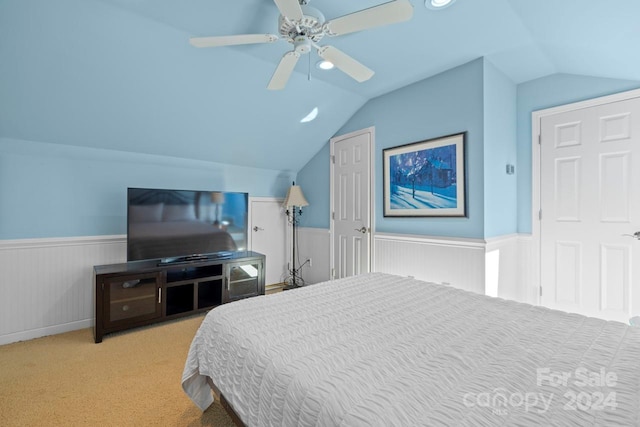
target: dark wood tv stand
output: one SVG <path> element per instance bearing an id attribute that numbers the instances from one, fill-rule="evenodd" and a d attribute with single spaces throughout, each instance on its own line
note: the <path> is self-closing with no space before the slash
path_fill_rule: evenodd
<path id="1" fill-rule="evenodd" d="M 240 299 L 265 294 L 265 277 L 264 272 L 265 256 L 255 252 L 243 251 L 228 254 L 224 257 L 164 264 L 160 259 L 128 262 L 119 264 L 94 266 L 95 312 L 94 340 L 99 344 L 105 334 L 181 317 L 208 310 L 222 304 Z"/>

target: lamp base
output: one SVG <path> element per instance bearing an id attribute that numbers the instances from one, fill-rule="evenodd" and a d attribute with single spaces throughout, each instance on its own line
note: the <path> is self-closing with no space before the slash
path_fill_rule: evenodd
<path id="1" fill-rule="evenodd" d="M 289 270 L 289 275 L 285 281 L 286 285 L 284 289 L 294 289 L 302 287 L 306 284 L 300 273 L 300 268 L 293 270 Z"/>

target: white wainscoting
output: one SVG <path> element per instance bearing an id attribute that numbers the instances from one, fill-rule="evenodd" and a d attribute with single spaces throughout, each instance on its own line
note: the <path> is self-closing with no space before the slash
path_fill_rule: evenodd
<path id="1" fill-rule="evenodd" d="M 0 241 L 0 345 L 90 327 L 94 321 L 93 265 L 98 265 L 124 262 L 126 258 L 126 236 L 99 236 L 91 237 L 13 240 Z M 487 240 L 434 238 L 425 236 L 413 236 L 379 233 L 374 235 L 373 270 L 402 275 L 410 275 L 424 280 L 448 284 L 483 294 L 496 280 L 498 296 L 536 304 L 538 292 L 533 286 L 531 261 L 532 241 L 530 236 L 513 235 Z M 310 228 L 298 228 L 298 252 L 301 263 L 310 258 L 313 265 L 305 265 L 301 270 L 306 283 L 316 283 L 330 279 L 330 234 L 328 229 Z"/>
<path id="2" fill-rule="evenodd" d="M 514 234 L 483 240 L 399 235 L 376 233 L 374 240 L 374 271 L 413 276 L 422 280 L 446 284 L 474 292 L 524 302 L 536 303 L 535 298 L 531 300 L 532 290 L 530 243 L 530 237 Z"/>
<path id="3" fill-rule="evenodd" d="M 540 290 L 538 286 L 539 280 L 539 273 L 535 268 L 534 256 L 536 248 L 533 238 L 531 234 L 523 235 L 518 235 L 518 262 L 519 274 L 517 278 L 521 284 L 521 288 L 523 293 L 521 302 L 537 305 L 541 303 L 539 294 Z"/>
<path id="4" fill-rule="evenodd" d="M 412 276 L 422 280 L 447 284 L 478 293 L 496 295 L 503 298 L 536 304 L 537 290 L 532 288 L 531 247 L 531 237 L 527 235 L 509 235 L 485 240 L 479 239 L 467 239 L 376 233 L 373 240 L 373 271 Z M 330 279 L 330 235 L 328 229 L 308 228 L 301 228 L 299 236 L 300 258 L 301 262 L 311 257 L 313 261 L 312 269 L 303 268 L 303 276 L 308 284 Z"/>
<path id="5" fill-rule="evenodd" d="M 90 327 L 94 324 L 94 315 L 93 265 L 98 265 L 122 262 L 126 260 L 126 236 L 99 236 L 92 237 L 8 240 L 0 241 L 0 281 L 0 345 Z"/>
<path id="6" fill-rule="evenodd" d="M 374 271 L 408 276 L 412 276 L 418 279 L 438 283 L 442 283 L 479 293 L 484 293 L 485 263 L 485 241 L 474 239 L 452 239 L 421 236 L 400 235 L 381 233 L 376 233 L 374 237 Z"/>
<path id="7" fill-rule="evenodd" d="M 306 285 L 325 281 L 330 279 L 330 261 L 329 257 L 330 251 L 330 233 L 329 229 L 301 227 L 297 229 L 297 241 L 298 239 L 297 256 L 302 265 L 307 259 L 311 259 L 311 265 L 307 264 L 302 267 L 301 273 Z"/>
<path id="8" fill-rule="evenodd" d="M 536 299 L 532 300 L 530 287 L 533 283 L 531 274 L 530 237 L 515 234 L 486 239 L 485 278 L 486 290 L 496 289 L 498 293 L 485 292 L 489 295 L 522 302 L 537 303 Z"/>

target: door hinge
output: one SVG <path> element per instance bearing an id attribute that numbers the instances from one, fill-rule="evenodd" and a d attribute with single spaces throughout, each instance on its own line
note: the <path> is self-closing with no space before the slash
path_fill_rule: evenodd
<path id="1" fill-rule="evenodd" d="M 541 145 L 541 134 L 539 134 L 538 137 L 538 144 Z"/>
<path id="2" fill-rule="evenodd" d="M 335 220 L 335 212 L 332 212 L 331 215 L 331 219 L 334 220 Z"/>
<path id="3" fill-rule="evenodd" d="M 539 296 L 542 297 L 543 291 L 542 292 L 542 288 L 540 285 L 539 292 Z"/>
<path id="4" fill-rule="evenodd" d="M 335 155 L 331 155 L 330 158 L 332 163 L 335 164 Z"/>
<path id="5" fill-rule="evenodd" d="M 539 220 L 543 219 L 542 218 L 542 211 L 540 208 L 538 216 Z"/>
<path id="6" fill-rule="evenodd" d="M 335 268 L 332 268 L 331 271 L 331 278 L 335 278 Z"/>

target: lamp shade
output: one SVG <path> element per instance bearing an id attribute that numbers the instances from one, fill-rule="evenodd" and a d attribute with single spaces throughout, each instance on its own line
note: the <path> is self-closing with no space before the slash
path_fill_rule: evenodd
<path id="1" fill-rule="evenodd" d="M 220 192 L 212 192 L 211 195 L 211 199 L 212 203 L 217 204 L 222 204 L 225 202 L 225 198 L 224 193 Z"/>
<path id="2" fill-rule="evenodd" d="M 287 207 L 296 206 L 301 207 L 308 206 L 309 204 L 304 196 L 304 195 L 300 186 L 293 184 L 289 189 L 283 204 L 283 206 Z"/>

